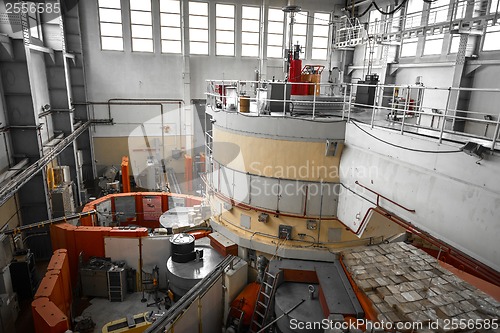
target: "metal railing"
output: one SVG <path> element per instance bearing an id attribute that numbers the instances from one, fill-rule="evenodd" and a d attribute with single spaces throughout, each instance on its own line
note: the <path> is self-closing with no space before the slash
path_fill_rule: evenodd
<path id="1" fill-rule="evenodd" d="M 500 124 L 500 111 L 495 107 L 500 101 L 500 89 L 441 87 L 428 87 L 421 85 L 377 85 L 349 83 L 345 84 L 277 82 L 226 80 L 207 80 L 207 108 L 215 112 L 230 112 L 249 117 L 275 117 L 305 119 L 320 121 L 330 120 L 334 118 L 348 121 L 356 121 L 378 127 L 385 127 L 405 133 L 416 133 L 436 138 L 440 143 L 445 139 L 464 143 L 473 139 L 482 140 L 481 144 L 493 149 L 499 140 Z M 308 86 L 310 91 L 319 91 L 321 94 L 305 95 L 291 95 L 292 87 L 300 86 Z M 240 107 L 243 101 L 244 108 Z"/>

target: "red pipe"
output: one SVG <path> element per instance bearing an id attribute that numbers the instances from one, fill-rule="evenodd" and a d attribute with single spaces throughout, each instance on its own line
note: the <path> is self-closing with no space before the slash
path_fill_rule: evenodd
<path id="1" fill-rule="evenodd" d="M 377 206 L 381 206 L 379 204 L 379 198 L 381 197 L 386 200 L 403 209 L 410 212 L 415 213 L 415 211 L 414 209 L 410 209 L 403 206 L 390 199 L 371 189 L 363 185 L 362 185 L 357 181 L 355 181 L 355 185 L 356 184 L 369 191 L 377 195 Z"/>

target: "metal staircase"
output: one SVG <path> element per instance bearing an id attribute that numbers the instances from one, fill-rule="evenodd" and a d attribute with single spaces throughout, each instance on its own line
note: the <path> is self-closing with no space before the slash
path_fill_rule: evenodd
<path id="1" fill-rule="evenodd" d="M 249 331 L 251 333 L 256 333 L 261 331 L 263 327 L 265 327 L 269 320 L 270 315 L 272 312 L 272 301 L 276 292 L 277 284 L 280 272 L 278 272 L 274 275 L 266 271 L 263 278 L 253 313 Z"/>

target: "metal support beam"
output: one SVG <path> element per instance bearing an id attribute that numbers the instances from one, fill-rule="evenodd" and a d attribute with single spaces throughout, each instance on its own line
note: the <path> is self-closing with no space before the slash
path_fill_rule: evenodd
<path id="1" fill-rule="evenodd" d="M 88 121 L 59 143 L 55 147 L 34 163 L 17 175 L 4 186 L 0 190 L 0 206 L 2 205 L 20 189 L 25 184 L 30 180 L 48 164 L 55 158 L 81 134 L 87 130 L 92 122 Z"/>

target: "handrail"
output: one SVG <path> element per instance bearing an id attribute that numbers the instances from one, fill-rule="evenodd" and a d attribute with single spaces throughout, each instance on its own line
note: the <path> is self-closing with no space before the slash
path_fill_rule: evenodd
<path id="1" fill-rule="evenodd" d="M 242 116 L 273 117 L 290 118 L 287 116 L 301 116 L 294 118 L 323 122 L 330 116 L 349 122 L 352 118 L 368 124 L 372 127 L 385 127 L 397 130 L 402 133 L 418 133 L 422 129 L 424 134 L 437 139 L 440 144 L 445 139 L 466 143 L 470 138 L 486 140 L 486 147 L 494 150 L 500 141 L 499 114 L 484 105 L 478 110 L 460 110 L 457 106 L 457 99 L 460 93 L 464 92 L 480 94 L 500 94 L 500 88 L 437 87 L 418 85 L 402 85 L 355 83 L 345 83 L 334 85 L 330 83 L 226 80 L 207 80 L 207 107 L 216 112 L 222 111 L 235 113 Z M 279 85 L 288 87 L 281 90 L 286 91 L 294 85 L 308 85 L 320 88 L 322 94 L 302 96 L 298 95 L 280 96 L 268 96 L 266 90 L 269 85 Z M 375 100 L 371 103 L 360 103 L 356 98 L 360 87 L 370 87 L 375 89 Z M 239 113 L 240 95 L 234 94 L 243 91 L 252 104 L 249 112 Z M 438 99 L 434 98 L 438 105 L 430 105 L 427 98 L 430 93 L 443 95 Z M 231 86 L 233 95 L 226 93 L 222 87 Z M 457 127 L 463 122 L 477 126 Z M 366 116 L 359 118 L 359 111 L 364 111 Z M 233 108 L 227 108 L 228 102 Z M 337 90 L 337 95 L 332 94 Z"/>
<path id="2" fill-rule="evenodd" d="M 377 196 L 376 204 L 380 207 L 379 200 L 381 198 L 388 201 L 397 206 L 409 212 L 415 213 L 416 212 L 414 209 L 410 209 L 402 205 L 375 191 L 359 183 L 359 181 L 355 181 L 355 184 L 367 190 L 372 193 L 376 194 Z"/>

